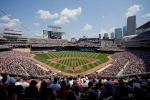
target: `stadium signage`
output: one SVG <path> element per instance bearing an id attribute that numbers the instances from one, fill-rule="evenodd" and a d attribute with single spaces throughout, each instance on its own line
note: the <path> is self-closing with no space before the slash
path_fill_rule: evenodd
<path id="1" fill-rule="evenodd" d="M 21 30 L 13 29 L 5 28 L 4 31 L 7 32 L 5 31 L 14 32 L 23 32 Z"/>

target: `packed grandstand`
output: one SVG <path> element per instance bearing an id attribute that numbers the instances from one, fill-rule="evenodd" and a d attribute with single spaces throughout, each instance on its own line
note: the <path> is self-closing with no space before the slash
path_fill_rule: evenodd
<path id="1" fill-rule="evenodd" d="M 111 45 L 110 47 L 106 46 L 102 47 L 98 44 L 94 43 L 90 41 L 82 41 L 75 43 L 71 43 L 67 41 L 69 40 L 63 39 L 53 39 L 33 38 L 29 38 L 29 41 L 22 41 L 12 42 L 12 43 L 2 36 L 0 36 L 0 71 L 1 75 L 0 76 L 0 100 L 12 99 L 14 100 L 19 99 L 26 100 L 24 99 L 33 100 L 56 100 L 56 98 L 60 100 L 72 100 L 76 99 L 89 100 L 104 100 L 102 99 L 111 100 L 150 100 L 150 78 L 149 74 L 150 70 L 150 48 L 149 50 L 150 44 L 149 40 L 150 30 L 142 33 L 134 37 L 129 40 L 127 39 L 122 41 L 122 47 L 118 46 Z M 110 53 L 110 57 L 113 59 L 109 66 L 104 66 L 95 72 L 86 74 L 81 76 L 79 72 L 75 75 L 70 76 L 58 72 L 59 70 L 55 71 L 50 68 L 46 68 L 42 66 L 38 63 L 31 59 L 32 53 L 39 53 L 37 52 L 43 53 L 47 52 L 56 51 L 75 50 L 81 51 L 79 50 L 101 53 L 105 50 L 105 53 Z M 12 51 L 12 49 L 18 47 L 30 48 L 31 52 Z M 19 36 L 19 38 L 23 38 L 24 37 Z M 144 25 L 140 27 L 141 29 Z M 150 21 L 149 24 L 150 27 Z"/>

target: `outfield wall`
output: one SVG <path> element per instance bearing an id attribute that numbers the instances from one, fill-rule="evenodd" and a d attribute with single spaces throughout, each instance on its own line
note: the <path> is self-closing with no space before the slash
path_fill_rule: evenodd
<path id="1" fill-rule="evenodd" d="M 94 52 L 98 53 L 102 53 L 113 54 L 117 52 L 123 52 L 121 51 L 110 51 L 106 50 L 108 51 L 104 50 L 97 50 Z"/>
<path id="2" fill-rule="evenodd" d="M 79 47 L 79 51 L 88 52 L 96 52 L 99 47 Z"/>

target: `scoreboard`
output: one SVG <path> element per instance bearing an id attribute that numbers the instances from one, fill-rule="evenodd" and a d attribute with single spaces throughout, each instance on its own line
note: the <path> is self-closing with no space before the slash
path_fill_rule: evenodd
<path id="1" fill-rule="evenodd" d="M 48 38 L 55 39 L 65 39 L 65 32 L 59 32 L 49 31 L 45 32 L 47 31 L 43 31 L 43 35 L 44 34 L 46 33 Z"/>

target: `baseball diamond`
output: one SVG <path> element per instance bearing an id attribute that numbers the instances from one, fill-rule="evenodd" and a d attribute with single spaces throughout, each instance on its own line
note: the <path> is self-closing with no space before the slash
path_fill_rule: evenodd
<path id="1" fill-rule="evenodd" d="M 34 56 L 34 60 L 35 59 L 47 65 L 49 65 L 49 67 L 53 67 L 61 71 L 68 73 L 80 73 L 91 69 L 102 64 L 103 63 L 104 63 L 108 61 L 108 57 L 106 57 L 110 55 L 109 54 L 105 54 L 89 52 L 73 52 L 69 51 L 71 52 L 55 52 L 43 53 L 37 54 Z"/>

